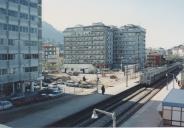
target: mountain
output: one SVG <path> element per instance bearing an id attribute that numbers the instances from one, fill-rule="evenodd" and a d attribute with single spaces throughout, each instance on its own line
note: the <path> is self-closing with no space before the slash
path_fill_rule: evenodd
<path id="1" fill-rule="evenodd" d="M 48 23 L 43 21 L 42 24 L 42 33 L 43 41 L 47 41 L 59 44 L 63 44 L 64 42 L 64 37 L 62 32 L 58 30 Z"/>

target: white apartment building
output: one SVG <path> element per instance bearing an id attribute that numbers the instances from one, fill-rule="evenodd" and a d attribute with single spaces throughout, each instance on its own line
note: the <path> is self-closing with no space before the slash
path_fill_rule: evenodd
<path id="1" fill-rule="evenodd" d="M 139 69 L 143 69 L 145 65 L 146 54 L 145 51 L 145 36 L 146 32 L 144 28 L 134 25 L 126 25 L 118 29 L 116 26 L 106 26 L 102 23 L 98 23 L 90 26 L 79 26 L 71 28 L 67 28 L 64 32 L 64 54 L 65 72 L 76 71 L 80 71 L 84 72 L 90 70 L 95 70 L 95 67 L 106 68 L 111 68 L 113 65 L 113 68 L 121 68 L 121 66 L 132 65 L 138 65 Z"/>
<path id="2" fill-rule="evenodd" d="M 33 81 L 41 80 L 41 71 L 40 52 L 42 37 L 42 18 L 41 14 L 42 2 L 41 0 L 0 0 L 0 66 L 0 97 L 9 96 L 13 94 L 20 93 L 24 93 L 28 91 L 34 91 Z"/>
<path id="3" fill-rule="evenodd" d="M 139 65 L 139 69 L 143 69 L 145 65 L 145 59 L 146 55 L 145 50 L 145 37 L 146 33 L 145 29 L 139 26 L 133 25 L 125 25 L 120 28 L 112 27 L 113 31 L 113 37 L 114 35 L 113 44 L 114 44 L 113 49 L 113 67 L 116 68 L 120 68 L 122 63 L 122 66 L 134 64 L 138 64 Z"/>
<path id="4" fill-rule="evenodd" d="M 184 45 L 180 45 L 178 46 L 177 46 L 173 48 L 172 49 L 172 55 L 174 55 L 180 57 L 184 57 Z"/>
<path id="5" fill-rule="evenodd" d="M 64 32 L 64 64 L 65 72 L 71 72 L 75 71 L 79 72 L 80 71 L 85 73 L 93 71 L 97 70 L 96 69 L 96 67 L 103 68 L 111 68 L 113 63 L 113 33 L 110 27 L 106 26 L 102 23 L 95 23 L 89 26 L 78 26 L 70 28 L 67 28 Z"/>

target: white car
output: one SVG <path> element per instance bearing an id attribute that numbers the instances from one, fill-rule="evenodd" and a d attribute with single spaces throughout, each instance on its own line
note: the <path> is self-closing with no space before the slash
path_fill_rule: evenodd
<path id="1" fill-rule="evenodd" d="M 3 110 L 13 107 L 13 104 L 9 101 L 0 101 L 0 110 Z"/>
<path id="2" fill-rule="evenodd" d="M 48 96 L 52 97 L 56 97 L 62 95 L 62 92 L 60 91 L 53 91 L 53 92 L 48 94 Z"/>

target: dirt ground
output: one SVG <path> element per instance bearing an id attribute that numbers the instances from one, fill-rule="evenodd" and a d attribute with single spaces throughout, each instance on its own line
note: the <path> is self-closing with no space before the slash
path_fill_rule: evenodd
<path id="1" fill-rule="evenodd" d="M 53 74 L 52 75 L 56 77 L 69 76 L 70 76 L 71 80 L 78 83 L 79 81 L 83 82 L 83 77 L 87 78 L 86 79 L 86 82 L 92 84 L 96 85 L 97 83 L 97 78 L 98 76 L 99 80 L 98 84 L 100 85 L 104 85 L 106 87 L 110 87 L 116 85 L 117 85 L 122 82 L 127 80 L 125 79 L 129 79 L 128 80 L 134 79 L 139 77 L 139 73 L 129 74 L 128 77 L 124 75 L 124 72 L 113 72 L 109 73 L 105 73 L 96 75 L 98 74 L 79 74 L 79 76 L 71 76 L 65 73 Z M 110 76 L 114 76 L 116 77 L 115 79 L 111 79 Z"/>

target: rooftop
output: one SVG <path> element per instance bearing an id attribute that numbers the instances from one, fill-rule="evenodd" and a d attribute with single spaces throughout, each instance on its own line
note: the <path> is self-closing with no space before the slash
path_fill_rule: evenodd
<path id="1" fill-rule="evenodd" d="M 181 107 L 184 107 L 184 97 L 183 99 L 184 95 L 184 90 L 178 89 L 173 89 L 167 96 L 164 100 L 163 103 L 164 106 Z"/>

